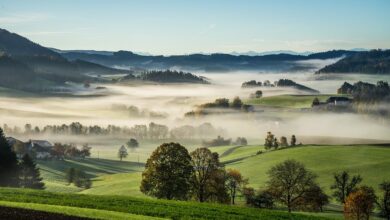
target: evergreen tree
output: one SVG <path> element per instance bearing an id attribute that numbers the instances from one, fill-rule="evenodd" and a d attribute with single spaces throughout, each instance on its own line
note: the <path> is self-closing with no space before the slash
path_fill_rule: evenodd
<path id="1" fill-rule="evenodd" d="M 22 159 L 22 161 L 20 165 L 20 186 L 25 188 L 40 189 L 44 189 L 44 183 L 42 182 L 42 178 L 40 177 L 40 173 L 39 169 L 36 165 L 36 164 L 31 157 L 27 154 L 25 154 Z"/>
<path id="2" fill-rule="evenodd" d="M 16 152 L 13 152 L 11 147 L 7 141 L 5 137 L 2 129 L 0 127 L 0 186 L 7 187 L 17 187 L 19 184 L 19 170 L 17 157 L 15 153 Z"/>

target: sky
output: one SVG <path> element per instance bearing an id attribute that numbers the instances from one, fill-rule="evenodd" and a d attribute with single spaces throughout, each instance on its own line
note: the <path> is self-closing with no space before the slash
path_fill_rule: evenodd
<path id="1" fill-rule="evenodd" d="M 309 51 L 318 52 L 332 49 L 377 48 L 390 48 L 390 0 L 283 0 L 199 0 L 193 1 L 183 0 L 44 0 L 0 0 L 0 27 L 24 36 L 44 46 L 62 49 L 86 49 L 115 51 L 126 50 L 161 55 L 168 55 L 198 53 L 233 52 L 291 50 L 299 52 Z"/>

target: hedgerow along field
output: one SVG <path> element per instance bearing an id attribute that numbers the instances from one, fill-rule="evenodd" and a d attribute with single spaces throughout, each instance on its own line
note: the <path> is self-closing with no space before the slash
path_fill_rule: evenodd
<path id="1" fill-rule="evenodd" d="M 158 217 L 172 219 L 263 219 L 287 219 L 291 220 L 300 219 L 305 220 L 328 219 L 324 217 L 318 217 L 309 215 L 293 214 L 281 211 L 259 209 L 226 205 L 201 203 L 195 202 L 173 201 L 152 199 L 148 198 L 145 199 L 126 196 L 108 196 L 86 195 L 67 193 L 54 193 L 45 191 L 22 189 L 0 188 L 0 204 L 6 201 L 10 202 L 25 203 L 52 205 L 58 206 L 59 209 L 71 207 L 86 208 L 92 212 L 96 210 L 112 211 L 122 213 L 135 214 L 137 218 L 143 215 L 147 220 L 150 217 Z M 27 208 L 35 208 L 31 206 Z"/>

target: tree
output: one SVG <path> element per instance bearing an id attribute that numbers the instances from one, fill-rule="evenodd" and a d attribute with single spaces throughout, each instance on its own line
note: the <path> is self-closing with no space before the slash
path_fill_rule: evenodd
<path id="1" fill-rule="evenodd" d="M 262 92 L 261 90 L 257 90 L 255 93 L 255 98 L 261 98 L 263 93 Z"/>
<path id="2" fill-rule="evenodd" d="M 295 135 L 292 135 L 291 140 L 291 146 L 296 146 L 296 139 Z"/>
<path id="3" fill-rule="evenodd" d="M 131 138 L 126 144 L 129 149 L 131 149 L 132 152 L 134 152 L 136 148 L 140 147 L 139 146 L 139 144 L 137 140 L 133 138 Z"/>
<path id="4" fill-rule="evenodd" d="M 287 206 L 289 212 L 291 212 L 297 205 L 298 200 L 302 199 L 304 195 L 315 183 L 316 175 L 306 169 L 304 165 L 294 160 L 287 160 L 273 167 L 267 172 L 269 177 L 269 181 L 267 183 L 268 190 L 273 196 L 276 200 Z"/>
<path id="5" fill-rule="evenodd" d="M 143 173 L 142 174 L 142 178 L 140 190 L 145 194 L 159 198 L 184 200 L 188 198 L 191 178 L 193 174 L 193 168 L 191 164 L 191 158 L 186 148 L 177 143 L 164 143 L 157 148 L 148 159 Z"/>
<path id="6" fill-rule="evenodd" d="M 346 199 L 344 205 L 344 215 L 345 219 L 361 220 L 366 219 L 368 220 L 372 211 L 373 211 L 375 202 L 376 202 L 376 197 L 374 191 L 372 187 L 362 186 L 363 187 L 359 187 L 356 191 L 350 193 Z"/>
<path id="7" fill-rule="evenodd" d="M 338 201 L 342 203 L 344 203 L 349 194 L 355 191 L 357 186 L 362 180 L 362 178 L 358 175 L 350 177 L 349 173 L 347 171 L 343 171 L 340 173 L 335 173 L 334 176 L 334 180 L 335 180 L 332 186 L 331 187 L 332 190 L 334 190 L 333 195 L 336 199 Z"/>
<path id="8" fill-rule="evenodd" d="M 388 220 L 390 220 L 390 181 L 383 181 L 379 186 L 379 188 L 382 192 L 383 190 L 383 195 L 377 203 L 379 208 L 380 208 L 380 215 Z"/>
<path id="9" fill-rule="evenodd" d="M 209 185 L 211 182 L 214 174 L 216 170 L 218 170 L 220 165 L 218 155 L 215 157 L 209 149 L 205 148 L 199 148 L 189 154 L 192 158 L 191 163 L 194 169 L 194 173 L 192 183 L 192 191 L 194 195 L 199 202 L 203 202 L 207 200 L 210 195 L 209 189 L 210 189 Z"/>
<path id="10" fill-rule="evenodd" d="M 7 187 L 17 187 L 19 184 L 19 170 L 17 157 L 14 151 L 12 151 L 12 147 L 9 144 L 5 137 L 2 129 L 0 127 L 0 186 Z"/>
<path id="11" fill-rule="evenodd" d="M 318 185 L 314 184 L 305 192 L 302 198 L 303 199 L 298 200 L 297 204 L 300 209 L 310 211 L 323 211 L 323 207 L 329 203 L 329 198 L 324 192 Z"/>
<path id="12" fill-rule="evenodd" d="M 43 181 L 42 183 L 42 178 L 40 177 L 40 173 L 39 169 L 36 165 L 36 164 L 31 157 L 27 154 L 26 154 L 22 157 L 22 161 L 20 165 L 21 170 L 20 175 L 20 186 L 24 188 L 41 189 L 45 189 Z"/>
<path id="13" fill-rule="evenodd" d="M 127 157 L 128 155 L 127 149 L 122 145 L 118 151 L 118 156 L 120 159 L 121 162 L 122 160 L 122 159 Z"/>
<path id="14" fill-rule="evenodd" d="M 232 102 L 231 106 L 233 107 L 231 108 L 237 109 L 241 109 L 241 108 L 243 104 L 240 98 L 239 97 L 235 97 Z"/>
<path id="15" fill-rule="evenodd" d="M 273 148 L 274 136 L 271 132 L 267 132 L 267 136 L 265 140 L 265 144 L 264 144 L 266 149 L 270 149 L 272 146 Z"/>
<path id="16" fill-rule="evenodd" d="M 245 179 L 239 171 L 235 169 L 228 169 L 227 171 L 227 175 L 226 184 L 231 200 L 231 204 L 235 205 L 235 200 L 237 193 L 242 191 L 247 183 L 248 183 L 248 179 Z"/>
<path id="17" fill-rule="evenodd" d="M 286 137 L 284 136 L 283 135 L 280 139 L 280 146 L 283 147 L 288 147 L 288 142 Z"/>

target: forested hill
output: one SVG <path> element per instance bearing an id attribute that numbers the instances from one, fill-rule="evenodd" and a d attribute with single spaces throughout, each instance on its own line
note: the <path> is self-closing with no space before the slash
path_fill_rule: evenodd
<path id="1" fill-rule="evenodd" d="M 353 55 L 344 58 L 333 64 L 326 66 L 318 71 L 316 73 L 355 73 L 378 74 L 390 74 L 390 50 L 370 50 L 372 51 L 359 52 Z"/>

